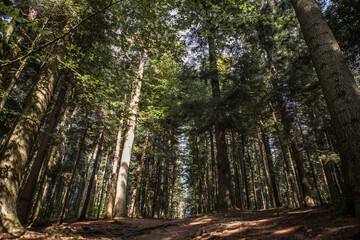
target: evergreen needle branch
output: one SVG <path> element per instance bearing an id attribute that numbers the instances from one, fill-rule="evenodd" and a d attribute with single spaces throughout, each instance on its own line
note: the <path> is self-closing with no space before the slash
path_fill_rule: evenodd
<path id="1" fill-rule="evenodd" d="M 116 4 L 121 2 L 123 0 L 120 0 L 112 2 L 103 8 L 91 14 L 83 19 L 77 24 L 68 31 L 62 35 L 52 40 L 45 44 L 40 46 L 37 48 L 33 50 L 28 52 L 28 53 L 13 60 L 7 63 L 0 65 L 0 69 L 4 67 L 9 66 L 17 62 L 21 61 L 26 58 L 35 54 L 39 52 L 45 48 L 55 43 L 64 38 L 74 31 L 75 30 L 81 25 L 89 19 L 102 12 Z"/>

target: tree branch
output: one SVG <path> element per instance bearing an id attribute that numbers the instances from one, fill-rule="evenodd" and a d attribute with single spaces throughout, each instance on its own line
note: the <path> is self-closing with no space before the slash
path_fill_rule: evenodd
<path id="1" fill-rule="evenodd" d="M 19 57 L 7 63 L 0 65 L 0 69 L 4 67 L 9 66 L 26 58 L 39 52 L 45 48 L 49 46 L 66 37 L 67 36 L 81 25 L 86 21 L 96 15 L 104 11 L 114 5 L 122 1 L 123 0 L 117 0 L 119 1 L 112 2 L 103 8 L 86 17 L 64 34 L 58 37 L 39 47 L 31 51 L 30 51 L 25 55 Z"/>

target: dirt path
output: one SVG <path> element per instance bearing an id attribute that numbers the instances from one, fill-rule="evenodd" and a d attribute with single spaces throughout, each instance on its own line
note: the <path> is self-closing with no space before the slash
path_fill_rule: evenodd
<path id="1" fill-rule="evenodd" d="M 206 239 L 291 239 L 299 240 L 304 239 L 321 239 L 325 240 L 332 239 L 360 239 L 360 224 L 356 223 L 353 219 L 349 217 L 330 220 L 330 214 L 328 209 L 307 209 L 305 210 L 280 210 L 250 211 L 230 211 L 205 214 L 183 219 L 173 220 L 149 219 L 136 219 L 126 218 L 111 220 L 85 221 L 86 222 L 66 223 L 61 225 L 44 228 L 32 228 L 23 236 L 19 239 L 97 239 L 156 240 L 161 239 L 165 240 Z"/>

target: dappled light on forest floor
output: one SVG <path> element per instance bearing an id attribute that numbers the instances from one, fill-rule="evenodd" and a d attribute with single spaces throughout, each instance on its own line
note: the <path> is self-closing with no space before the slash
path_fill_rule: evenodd
<path id="1" fill-rule="evenodd" d="M 360 224 L 350 217 L 340 218 L 330 220 L 330 209 L 311 209 L 299 210 L 279 209 L 277 210 L 249 211 L 221 211 L 198 215 L 187 218 L 173 220 L 157 219 L 148 219 L 118 218 L 114 220 L 102 220 L 67 223 L 60 225 L 56 225 L 45 228 L 40 227 L 31 229 L 23 236 L 19 239 L 107 239 L 152 240 L 156 239 L 169 240 L 177 239 L 181 240 L 188 239 L 281 239 L 359 239 L 360 235 Z"/>

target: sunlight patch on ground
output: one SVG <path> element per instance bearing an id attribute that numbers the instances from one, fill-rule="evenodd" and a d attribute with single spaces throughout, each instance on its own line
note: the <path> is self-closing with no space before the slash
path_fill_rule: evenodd
<path id="1" fill-rule="evenodd" d="M 203 224 L 208 223 L 212 221 L 212 219 L 208 218 L 204 219 L 202 219 L 199 221 L 192 222 L 188 225 L 193 226 Z"/>
<path id="2" fill-rule="evenodd" d="M 265 219 L 257 220 L 254 222 L 263 223 L 272 222 L 272 221 L 280 219 L 282 217 L 277 217 L 273 218 L 271 218 Z"/>
<path id="3" fill-rule="evenodd" d="M 278 230 L 272 233 L 275 235 L 279 235 L 288 234 L 294 231 L 299 227 L 297 226 L 292 226 L 294 227 L 290 227 L 285 229 Z"/>
<path id="4" fill-rule="evenodd" d="M 307 210 L 302 210 L 298 211 L 300 210 L 294 211 L 288 211 L 288 214 L 300 214 L 309 213 L 313 211 L 313 209 L 309 209 Z"/>

